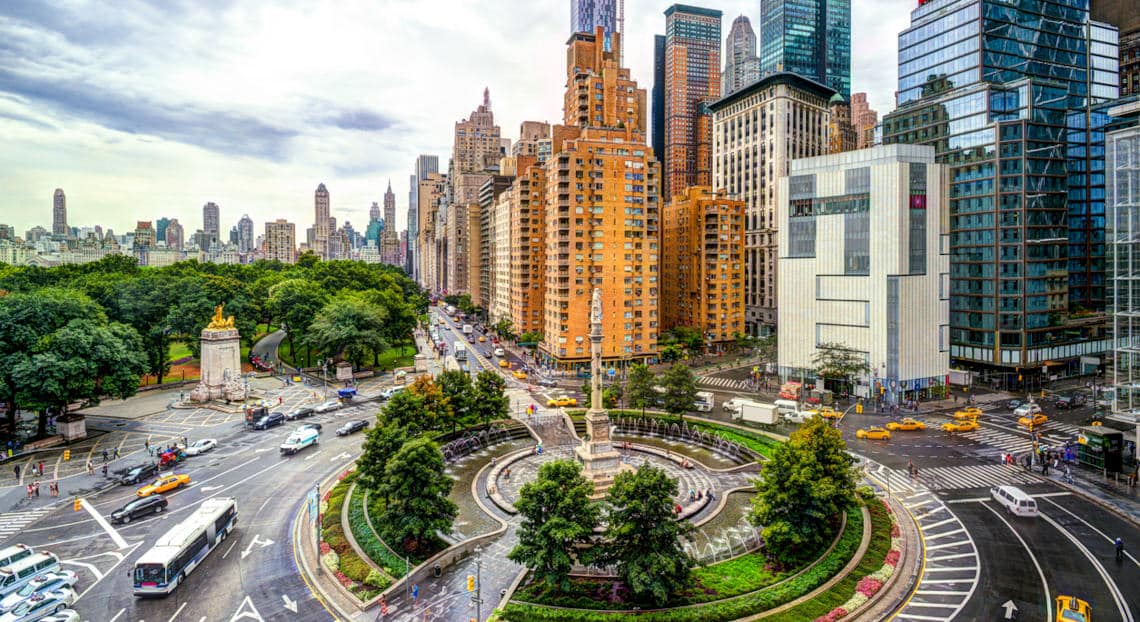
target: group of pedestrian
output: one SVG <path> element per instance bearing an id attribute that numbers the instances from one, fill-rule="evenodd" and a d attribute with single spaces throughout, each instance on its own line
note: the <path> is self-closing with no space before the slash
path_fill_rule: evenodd
<path id="1" fill-rule="evenodd" d="M 26 485 L 27 495 L 27 499 L 40 498 L 40 482 L 37 480 Z M 59 497 L 59 486 L 57 481 L 54 480 L 48 483 L 49 493 L 50 497 Z"/>
<path id="2" fill-rule="evenodd" d="M 908 461 L 908 465 L 907 469 L 909 478 L 912 480 L 917 479 L 919 470 L 918 467 L 911 462 Z"/>

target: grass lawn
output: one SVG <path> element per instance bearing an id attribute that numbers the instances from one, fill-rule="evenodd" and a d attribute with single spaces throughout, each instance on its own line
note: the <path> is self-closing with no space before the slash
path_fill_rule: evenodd
<path id="1" fill-rule="evenodd" d="M 192 355 L 190 348 L 185 342 L 179 341 L 172 341 L 169 345 L 169 361 L 175 361 Z"/>
<path id="2" fill-rule="evenodd" d="M 389 370 L 400 367 L 409 367 L 414 365 L 414 356 L 416 353 L 416 349 L 414 345 L 406 345 L 399 347 L 391 348 L 382 353 L 379 357 L 379 370 Z"/>

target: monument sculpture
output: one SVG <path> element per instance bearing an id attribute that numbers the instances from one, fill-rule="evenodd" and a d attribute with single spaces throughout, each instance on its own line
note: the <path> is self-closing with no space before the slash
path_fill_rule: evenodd
<path id="1" fill-rule="evenodd" d="M 593 498 L 601 498 L 612 483 L 615 475 L 622 470 L 633 470 L 630 466 L 622 463 L 620 454 L 614 447 L 610 437 L 610 424 L 608 416 L 603 406 L 602 370 L 602 328 L 603 314 L 600 288 L 594 288 L 590 313 L 591 329 L 589 337 L 591 345 L 591 405 L 585 416 L 587 431 L 582 443 L 576 450 L 576 455 L 583 468 L 583 475 L 594 484 Z"/>
<path id="2" fill-rule="evenodd" d="M 241 358 L 240 335 L 234 324 L 234 316 L 224 317 L 224 305 L 218 305 L 208 325 L 200 334 L 200 365 L 201 373 L 200 382 L 190 394 L 190 399 L 195 402 L 204 402 L 220 399 L 235 401 L 244 401 L 247 396 L 246 388 L 241 379 Z"/>

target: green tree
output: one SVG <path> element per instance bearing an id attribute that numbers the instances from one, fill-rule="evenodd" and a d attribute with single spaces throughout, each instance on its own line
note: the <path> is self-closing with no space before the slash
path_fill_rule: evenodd
<path id="1" fill-rule="evenodd" d="M 569 574 L 578 556 L 577 551 L 580 546 L 588 543 L 598 522 L 599 508 L 590 499 L 594 485 L 583 477 L 580 464 L 571 460 L 556 460 L 541 465 L 536 479 L 522 486 L 515 506 L 523 520 L 518 530 L 518 544 L 507 554 L 507 558 L 529 568 L 540 582 L 565 592 L 570 588 Z"/>
<path id="2" fill-rule="evenodd" d="M 509 418 L 509 401 L 505 394 L 506 380 L 499 374 L 490 370 L 482 370 L 475 378 L 475 395 L 472 412 L 476 420 L 486 425 L 493 420 Z"/>
<path id="3" fill-rule="evenodd" d="M 432 417 L 425 406 L 423 396 L 408 390 L 395 393 L 387 402 L 381 411 L 379 418 L 387 424 L 391 423 L 405 429 L 412 435 L 432 428 L 434 424 Z"/>
<path id="4" fill-rule="evenodd" d="M 269 313 L 286 327 L 290 348 L 294 358 L 293 363 L 298 366 L 302 366 L 297 348 L 297 339 L 304 339 L 316 315 L 328 303 L 328 295 L 315 283 L 302 278 L 287 279 L 269 288 L 269 299 L 265 305 Z"/>
<path id="5" fill-rule="evenodd" d="M 417 377 L 405 392 L 419 397 L 421 401 L 423 410 L 423 417 L 419 423 L 419 430 L 430 430 L 439 429 L 450 415 L 451 410 L 448 401 L 441 388 L 430 376 L 425 374 Z"/>
<path id="6" fill-rule="evenodd" d="M 704 348 L 704 338 L 700 331 L 694 327 L 684 326 L 678 326 L 667 331 L 664 339 L 666 343 L 674 343 L 690 353 L 698 353 Z"/>
<path id="7" fill-rule="evenodd" d="M 692 409 L 694 405 L 697 391 L 696 378 L 688 366 L 683 363 L 674 363 L 662 376 L 661 381 L 665 392 L 662 397 L 663 407 L 667 412 L 682 417 L 684 413 Z"/>
<path id="8" fill-rule="evenodd" d="M 504 318 L 495 323 L 491 328 L 501 339 L 510 340 L 516 336 L 513 330 L 513 322 L 509 319 Z"/>
<path id="9" fill-rule="evenodd" d="M 468 425 L 473 419 L 472 413 L 474 397 L 474 387 L 470 376 L 466 371 L 458 370 L 443 371 L 437 378 L 436 382 L 447 403 L 447 414 L 443 420 L 453 431 L 460 425 Z"/>
<path id="10" fill-rule="evenodd" d="M 596 553 L 599 562 L 616 565 L 619 576 L 636 597 L 661 606 L 673 592 L 687 585 L 693 561 L 683 549 L 681 538 L 689 535 L 692 529 L 690 523 L 678 519 L 674 511 L 674 497 L 678 492 L 678 483 L 661 470 L 644 463 L 635 471 L 620 472 L 616 477 L 606 497 L 609 508 L 606 519 L 605 543 Z"/>
<path id="11" fill-rule="evenodd" d="M 454 482 L 446 474 L 443 456 L 438 446 L 428 438 L 420 437 L 407 442 L 389 460 L 377 492 L 388 500 L 379 522 L 384 536 L 389 543 L 397 543 L 407 553 L 414 554 L 424 551 L 434 543 L 437 532 L 449 533 L 459 508 L 447 497 Z"/>
<path id="12" fill-rule="evenodd" d="M 788 441 L 777 446 L 770 460 L 765 462 L 759 479 L 755 480 L 756 493 L 749 519 L 762 528 L 767 555 L 786 565 L 791 565 L 813 554 L 828 541 L 835 518 L 855 503 L 855 478 L 850 457 L 839 431 L 830 427 L 822 418 L 813 417 L 791 435 Z"/>
<path id="13" fill-rule="evenodd" d="M 356 296 L 343 296 L 329 302 L 320 310 L 310 326 L 306 341 L 315 349 L 332 357 L 343 356 L 357 367 L 361 366 L 368 352 L 385 348 L 383 327 L 385 319 L 380 308 L 367 302 Z"/>
<path id="14" fill-rule="evenodd" d="M 656 376 L 645 363 L 637 363 L 630 370 L 625 390 L 626 400 L 630 405 L 641 409 L 644 414 L 647 407 L 654 405 L 658 395 L 655 389 L 656 381 Z"/>
<path id="15" fill-rule="evenodd" d="M 357 462 L 357 468 L 360 483 L 368 489 L 374 491 L 379 488 L 384 476 L 388 463 L 408 439 L 407 431 L 397 421 L 385 421 L 382 415 L 376 419 L 378 423 L 367 432 L 366 439 L 362 446 L 362 452 Z M 402 391 L 396 395 L 407 393 Z"/>
<path id="16" fill-rule="evenodd" d="M 812 360 L 817 375 L 824 380 L 838 381 L 845 386 L 849 386 L 853 377 L 867 374 L 870 368 L 866 360 L 866 354 L 838 343 L 826 342 L 818 345 Z"/>

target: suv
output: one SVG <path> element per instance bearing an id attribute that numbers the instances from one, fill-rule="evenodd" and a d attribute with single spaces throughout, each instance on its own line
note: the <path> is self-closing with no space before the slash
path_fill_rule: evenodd
<path id="1" fill-rule="evenodd" d="M 313 409 L 308 407 L 304 407 L 286 414 L 286 419 L 291 421 L 312 416 L 314 413 Z"/>
<path id="2" fill-rule="evenodd" d="M 346 423 L 336 430 L 336 436 L 345 436 L 364 429 L 368 427 L 368 423 L 363 420 L 358 420 L 356 421 L 351 421 Z"/>
<path id="3" fill-rule="evenodd" d="M 273 412 L 258 419 L 253 425 L 254 429 L 261 430 L 266 430 L 271 427 L 284 424 L 285 420 L 285 416 L 279 412 Z"/>
<path id="4" fill-rule="evenodd" d="M 140 516 L 160 513 L 166 509 L 168 505 L 168 500 L 164 497 L 160 495 L 152 495 L 131 501 L 121 508 L 111 513 L 110 517 L 112 522 L 125 524 Z"/>
<path id="5" fill-rule="evenodd" d="M 1073 408 L 1073 398 L 1066 396 L 1057 397 L 1054 403 L 1055 408 L 1062 409 L 1069 409 Z"/>
<path id="6" fill-rule="evenodd" d="M 152 478 L 158 473 L 158 466 L 154 463 L 147 463 L 134 466 L 128 470 L 120 477 L 119 482 L 122 485 L 133 485 Z"/>

